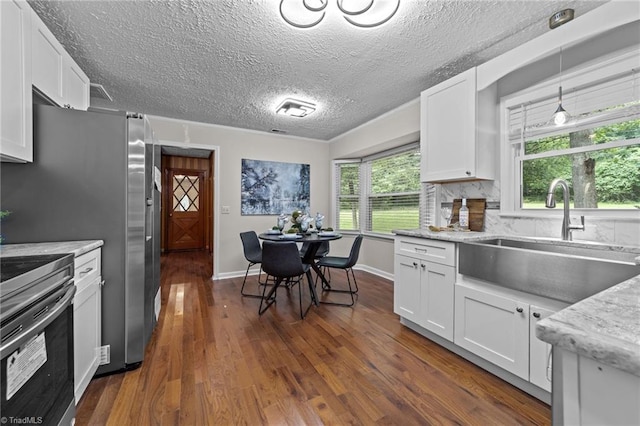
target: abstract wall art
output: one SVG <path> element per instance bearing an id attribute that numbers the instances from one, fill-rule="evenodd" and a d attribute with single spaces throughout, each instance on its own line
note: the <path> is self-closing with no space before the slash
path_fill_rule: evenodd
<path id="1" fill-rule="evenodd" d="M 241 175 L 241 215 L 277 215 L 283 213 L 288 213 L 295 210 L 308 211 L 310 204 L 310 164 L 304 164 L 242 159 Z"/>

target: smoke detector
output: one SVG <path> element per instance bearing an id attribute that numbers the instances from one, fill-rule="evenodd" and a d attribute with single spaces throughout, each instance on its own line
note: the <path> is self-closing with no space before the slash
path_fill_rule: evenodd
<path id="1" fill-rule="evenodd" d="M 557 12 L 549 18 L 549 29 L 553 29 L 562 25 L 574 19 L 574 9 L 570 9 L 565 9 L 561 11 Z"/>

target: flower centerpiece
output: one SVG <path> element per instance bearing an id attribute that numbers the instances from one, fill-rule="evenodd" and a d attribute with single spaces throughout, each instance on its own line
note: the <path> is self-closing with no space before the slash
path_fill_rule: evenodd
<path id="1" fill-rule="evenodd" d="M 282 224 L 283 229 L 286 222 L 290 222 L 291 224 L 290 228 L 288 229 L 287 233 L 306 233 L 310 226 L 310 222 L 312 219 L 301 210 L 294 210 L 291 215 L 290 218 L 286 218 L 284 215 L 280 215 L 278 219 L 278 228 Z"/>
<path id="2" fill-rule="evenodd" d="M 318 232 L 322 229 L 324 215 L 322 215 L 318 212 L 314 218 L 301 210 L 294 210 L 288 218 L 284 213 L 277 217 L 277 225 L 272 229 L 278 229 L 282 232 L 287 222 L 290 222 L 290 227 L 285 233 L 296 233 L 303 234 L 311 232 L 313 228 L 312 222 L 315 222 L 315 226 Z"/>

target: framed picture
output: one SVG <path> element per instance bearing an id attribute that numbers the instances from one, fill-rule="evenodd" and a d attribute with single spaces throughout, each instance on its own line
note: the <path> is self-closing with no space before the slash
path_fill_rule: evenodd
<path id="1" fill-rule="evenodd" d="M 242 159 L 241 175 L 241 215 L 277 215 L 283 213 L 287 214 L 295 210 L 308 211 L 310 204 L 310 164 L 304 164 Z"/>

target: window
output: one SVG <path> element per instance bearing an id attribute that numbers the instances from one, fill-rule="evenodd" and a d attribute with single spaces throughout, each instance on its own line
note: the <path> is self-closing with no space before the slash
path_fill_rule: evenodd
<path id="1" fill-rule="evenodd" d="M 336 223 L 338 229 L 345 230 L 358 230 L 360 227 L 360 162 L 355 163 L 343 163 L 337 164 L 338 192 Z"/>
<path id="2" fill-rule="evenodd" d="M 507 130 L 513 155 L 514 207 L 526 210 L 543 208 L 549 185 L 554 178 L 565 179 L 571 188 L 571 204 L 572 208 L 620 210 L 636 210 L 640 204 L 640 75 L 633 64 L 637 67 L 637 55 L 627 55 L 575 74 L 563 83 L 563 88 L 570 87 L 563 97 L 563 106 L 572 115 L 567 125 L 557 126 L 549 120 L 557 105 L 557 83 L 529 91 L 506 101 Z M 562 198 L 559 191 L 557 197 Z"/>
<path id="3" fill-rule="evenodd" d="M 427 212 L 433 209 L 434 202 L 429 202 L 435 195 L 431 185 L 425 185 L 420 182 L 420 151 L 418 142 L 410 145 L 357 160 L 341 161 L 335 162 L 336 190 L 336 208 L 337 228 L 344 231 L 351 230 L 366 231 L 378 233 L 390 233 L 394 229 L 418 229 L 427 219 Z"/>

